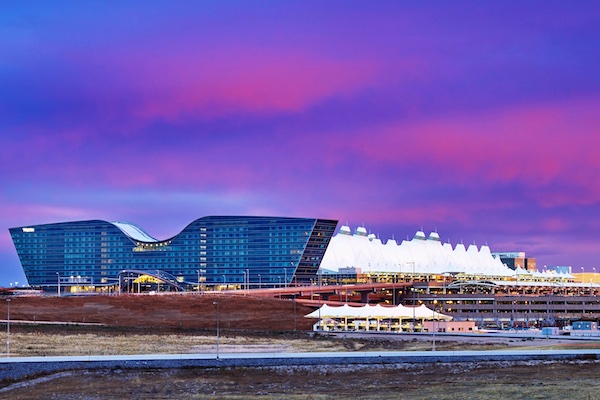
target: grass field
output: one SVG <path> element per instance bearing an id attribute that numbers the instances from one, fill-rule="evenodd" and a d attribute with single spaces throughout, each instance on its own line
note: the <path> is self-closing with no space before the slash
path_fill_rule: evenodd
<path id="1" fill-rule="evenodd" d="M 181 354 L 214 353 L 216 349 L 216 333 L 211 330 L 136 327 L 120 327 L 68 325 L 20 325 L 12 324 L 10 336 L 10 357 L 102 355 L 161 354 Z M 225 353 L 250 352 L 308 352 L 331 351 L 368 351 L 389 350 L 404 351 L 431 350 L 432 346 L 431 338 L 426 336 L 394 335 L 372 335 L 314 334 L 307 332 L 275 332 L 222 330 L 220 334 L 220 351 Z M 468 338 L 437 335 L 436 342 L 436 350 L 484 350 L 510 348 L 515 349 L 553 349 L 600 348 L 600 342 L 575 342 L 541 339 L 536 341 L 506 338 L 482 337 Z M 6 343 L 6 332 L 5 327 L 0 333 L 0 343 Z M 0 354 L 7 355 L 0 346 Z"/>
<path id="2" fill-rule="evenodd" d="M 303 367 L 202 369 L 194 368 L 159 370 L 154 369 L 66 371 L 16 382 L 0 382 L 0 398 L 21 399 L 120 399 L 124 398 L 181 399 L 352 399 L 600 399 L 600 363 L 595 361 L 563 362 L 538 362 L 368 365 L 342 365 Z M 10 356 L 101 355 L 160 353 L 215 353 L 215 310 L 211 298 L 155 297 L 146 296 L 141 298 L 15 299 L 11 302 L 11 315 L 21 321 L 66 322 L 70 324 L 19 324 L 13 320 L 10 331 Z M 303 330 L 311 325 L 310 319 L 298 323 L 306 309 L 296 308 L 288 301 L 220 297 L 221 313 L 220 351 L 226 352 L 431 350 L 431 337 L 403 335 L 317 335 L 293 330 L 294 325 Z M 436 335 L 436 350 L 456 350 L 542 348 L 599 348 L 598 342 L 570 342 L 566 340 L 532 340 L 490 337 L 461 338 Z M 6 342 L 6 324 L 0 324 L 0 345 Z M 91 322 L 101 325 L 74 325 Z"/>
<path id="3" fill-rule="evenodd" d="M 167 328 L 128 328 L 112 327 L 25 325 L 13 325 L 10 334 L 10 357 L 46 356 L 109 355 L 150 354 L 177 354 L 214 353 L 216 349 L 216 332 L 201 330 L 175 330 Z M 220 335 L 220 352 L 285 352 L 342 351 L 407 350 L 431 350 L 431 342 L 427 339 L 404 339 L 397 337 L 386 339 L 385 336 L 373 338 L 361 337 L 354 338 L 329 335 L 315 335 L 304 332 L 244 332 L 223 330 Z M 438 338 L 437 349 L 491 349 L 508 347 L 508 343 L 498 342 L 468 343 Z M 6 343 L 6 330 L 0 332 L 0 343 Z"/>
<path id="4" fill-rule="evenodd" d="M 403 364 L 383 366 L 364 365 L 317 367 L 244 368 L 155 370 L 104 370 L 64 372 L 0 389 L 0 398 L 9 398 L 14 400 L 45 399 L 217 399 L 296 399 L 300 400 L 319 399 L 498 399 L 598 399 L 599 388 L 600 364 L 595 362 L 548 363 L 544 362 L 501 363 L 421 364 Z"/>
<path id="5" fill-rule="evenodd" d="M 593 361 L 563 362 L 534 362 L 459 363 L 372 365 L 343 365 L 300 367 L 202 369 L 198 368 L 129 370 L 125 369 L 66 371 L 19 382 L 1 382 L 0 398 L 23 399 L 119 399 L 123 398 L 182 399 L 329 399 L 340 398 L 373 399 L 500 399 L 600 399 L 600 363 Z M 215 332 L 164 328 L 133 328 L 111 327 L 26 325 L 12 327 L 11 338 L 12 356 L 165 353 L 206 353 L 215 351 Z M 258 351 L 268 352 L 305 351 L 431 350 L 431 338 L 404 338 L 397 336 L 353 337 L 274 332 L 225 332 L 221 338 L 221 352 Z M 438 336 L 436 348 L 440 350 L 518 348 L 544 347 L 551 348 L 598 347 L 595 343 L 580 343 L 498 339 L 468 341 Z M 0 337 L 0 342 L 7 337 L 4 332 Z"/>

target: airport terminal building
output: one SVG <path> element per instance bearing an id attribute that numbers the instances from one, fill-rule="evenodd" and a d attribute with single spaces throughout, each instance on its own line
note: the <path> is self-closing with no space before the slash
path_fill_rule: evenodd
<path id="1" fill-rule="evenodd" d="M 157 290 L 183 290 L 191 290 L 203 287 L 220 288 L 239 287 L 256 288 L 309 283 L 314 280 L 337 224 L 335 220 L 307 218 L 241 216 L 209 216 L 195 220 L 174 237 L 164 240 L 155 239 L 138 226 L 130 223 L 94 220 L 23 226 L 9 229 L 19 258 L 30 286 L 50 290 L 66 291 L 78 286 L 114 290 L 126 291 Z"/>
<path id="2" fill-rule="evenodd" d="M 96 220 L 25 226 L 9 229 L 30 287 L 50 292 L 69 293 L 139 293 L 171 291 L 233 291 L 237 289 L 274 289 L 267 292 L 277 296 L 321 302 L 386 304 L 418 307 L 423 305 L 461 321 L 475 321 L 479 326 L 518 327 L 565 325 L 580 318 L 600 318 L 600 283 L 596 274 L 572 274 L 570 268 L 538 271 L 522 268 L 519 262 L 512 268 L 486 246 L 442 243 L 437 232 L 426 234 L 419 230 L 411 240 L 383 242 L 360 226 L 353 233 L 347 225 L 335 232 L 338 221 L 325 219 L 243 216 L 209 216 L 194 221 L 174 237 L 163 240 L 156 239 L 134 224 Z"/>

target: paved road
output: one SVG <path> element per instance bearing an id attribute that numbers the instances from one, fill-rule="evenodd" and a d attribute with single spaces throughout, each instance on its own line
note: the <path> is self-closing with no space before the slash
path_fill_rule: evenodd
<path id="1" fill-rule="evenodd" d="M 446 358 L 454 360 L 458 358 L 468 361 L 504 358 L 517 358 L 522 359 L 527 357 L 536 358 L 542 356 L 559 358 L 563 356 L 587 356 L 600 359 L 600 349 L 580 349 L 558 350 L 536 349 L 516 350 L 502 349 L 500 350 L 434 351 L 380 351 L 350 352 L 291 352 L 231 353 L 177 354 L 151 354 L 129 355 L 83 356 L 17 357 L 0 357 L 0 364 L 23 363 L 89 362 L 126 361 L 158 361 L 181 360 L 282 360 L 306 360 L 351 359 L 355 360 L 379 358 L 396 359 L 400 362 L 420 362 L 427 359 L 438 360 Z"/>
<path id="2" fill-rule="evenodd" d="M 69 370 L 100 369 L 124 369 L 207 368 L 240 367 L 252 368 L 282 366 L 304 366 L 323 365 L 335 366 L 339 365 L 420 363 L 446 362 L 452 363 L 536 360 L 556 361 L 565 360 L 600 360 L 600 350 L 556 350 L 528 349 L 524 350 L 449 351 L 384 351 L 362 352 L 317 352 L 295 353 L 236 353 L 204 354 L 155 354 L 104 356 L 64 356 L 42 357 L 20 357 L 0 358 L 0 381 L 8 379 L 13 380 L 25 379 L 29 377 Z"/>

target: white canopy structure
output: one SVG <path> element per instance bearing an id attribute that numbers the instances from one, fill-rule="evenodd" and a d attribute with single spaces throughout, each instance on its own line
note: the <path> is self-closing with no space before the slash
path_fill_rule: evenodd
<path id="1" fill-rule="evenodd" d="M 375 305 L 366 305 L 359 307 L 353 307 L 346 304 L 339 306 L 333 306 L 325 304 L 318 309 L 306 315 L 305 318 L 340 318 L 369 319 L 408 319 L 414 317 L 421 320 L 429 320 L 433 319 L 451 321 L 453 317 L 440 313 L 429 308 L 422 304 L 418 307 L 409 307 L 402 305 L 388 307 L 379 304 Z"/>
<path id="2" fill-rule="evenodd" d="M 545 271 L 541 271 L 537 270 L 533 271 L 528 270 L 518 267 L 514 272 L 514 276 L 519 280 L 529 281 L 538 280 L 546 281 L 571 279 L 576 278 L 571 274 L 562 272 L 543 270 Z"/>
<path id="3" fill-rule="evenodd" d="M 388 240 L 385 244 L 373 235 L 367 235 L 365 228 L 361 227 L 352 234 L 349 226 L 342 226 L 337 234 L 332 238 L 321 264 L 322 269 L 339 272 L 340 268 L 353 267 L 359 269 L 364 273 L 390 273 L 423 274 L 463 273 L 469 275 L 479 275 L 502 278 L 516 275 L 514 271 L 502 263 L 500 259 L 492 256 L 489 247 L 485 245 L 478 248 L 474 245 L 469 245 L 467 249 L 462 243 L 453 247 L 448 243 L 441 244 L 438 232 L 432 232 L 427 238 L 424 232 L 418 230 L 412 240 L 404 240 L 399 244 L 394 240 Z"/>
<path id="4" fill-rule="evenodd" d="M 423 324 L 426 320 L 451 321 L 453 317 L 437 312 L 423 305 L 416 307 L 408 307 L 401 305 L 390 307 L 379 305 L 365 305 L 361 307 L 353 307 L 346 304 L 339 306 L 331 306 L 326 304 L 309 314 L 305 315 L 306 318 L 315 318 L 319 319 L 314 325 L 314 330 L 341 330 L 345 331 L 350 330 L 378 331 L 382 330 L 386 331 L 415 330 L 415 328 L 422 329 L 422 325 L 414 326 L 414 324 L 408 324 L 408 320 L 419 321 Z"/>
<path id="5" fill-rule="evenodd" d="M 135 224 L 128 222 L 118 221 L 110 222 L 118 228 L 129 237 L 133 239 L 138 241 L 151 243 L 158 242 L 158 240 L 151 236 L 139 226 Z"/>

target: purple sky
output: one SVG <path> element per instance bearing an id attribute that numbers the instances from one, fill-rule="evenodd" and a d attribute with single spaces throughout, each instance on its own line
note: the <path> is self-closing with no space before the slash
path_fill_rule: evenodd
<path id="1" fill-rule="evenodd" d="M 486 244 L 494 251 L 520 250 L 537 259 L 539 266 L 572 265 L 575 272 L 600 265 L 600 5 L 595 1 L 546 1 L 441 1 L 215 2 L 183 1 L 153 2 L 65 2 L 8 1 L 0 3 L 0 286 L 25 279 L 8 232 L 8 227 L 85 219 L 125 220 L 137 223 L 160 240 L 175 235 L 194 219 L 208 215 L 265 215 L 333 218 L 354 228 L 362 224 L 383 239 L 412 237 L 417 229 L 437 230 L 444 241 Z"/>

